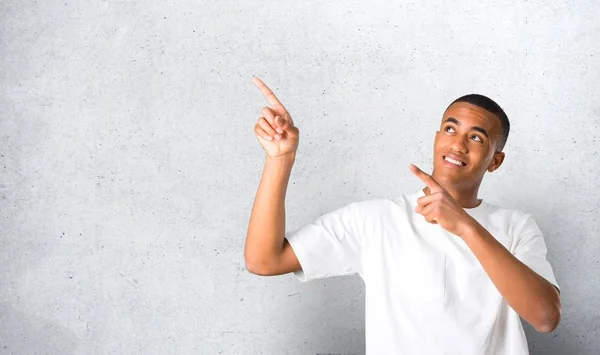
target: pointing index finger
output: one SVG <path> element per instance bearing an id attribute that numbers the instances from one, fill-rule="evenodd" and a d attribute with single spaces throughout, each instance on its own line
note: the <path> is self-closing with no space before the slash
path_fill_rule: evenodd
<path id="1" fill-rule="evenodd" d="M 410 164 L 410 169 L 413 173 L 415 175 L 421 180 L 429 187 L 432 192 L 434 192 L 434 189 L 437 190 L 441 189 L 441 187 L 435 180 L 432 176 L 424 172 L 414 164 Z"/>
<path id="2" fill-rule="evenodd" d="M 258 77 L 254 76 L 253 78 L 253 82 L 266 98 L 273 107 L 278 106 L 284 107 L 283 106 L 272 91 L 272 90 L 268 88 L 266 84 L 260 79 Z"/>

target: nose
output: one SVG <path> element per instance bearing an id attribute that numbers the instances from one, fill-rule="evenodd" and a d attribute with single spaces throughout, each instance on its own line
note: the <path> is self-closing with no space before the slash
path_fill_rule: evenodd
<path id="1" fill-rule="evenodd" d="M 456 135 L 453 140 L 451 145 L 451 149 L 454 151 L 458 153 L 463 153 L 463 154 L 468 152 L 468 148 L 466 140 L 469 138 L 466 136 L 460 135 Z"/>

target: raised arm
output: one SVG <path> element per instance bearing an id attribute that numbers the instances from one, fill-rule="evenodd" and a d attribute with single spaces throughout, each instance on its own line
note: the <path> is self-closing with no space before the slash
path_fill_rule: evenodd
<path id="1" fill-rule="evenodd" d="M 285 196 L 299 141 L 299 129 L 294 126 L 292 118 L 270 89 L 258 78 L 254 76 L 253 81 L 272 106 L 263 108 L 254 129 L 257 138 L 266 153 L 265 165 L 252 210 L 246 237 L 244 256 L 247 270 L 254 274 L 261 275 L 278 275 L 300 270 L 301 266 L 292 248 L 284 237 L 285 233 Z"/>

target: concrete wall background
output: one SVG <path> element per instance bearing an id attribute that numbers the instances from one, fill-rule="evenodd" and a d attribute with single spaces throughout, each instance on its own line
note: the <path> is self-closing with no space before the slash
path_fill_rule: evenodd
<path id="1" fill-rule="evenodd" d="M 0 354 L 357 354 L 364 353 L 363 284 L 358 277 L 336 278 L 302 284 L 291 275 L 263 278 L 245 272 L 243 257 L 244 235 L 265 158 L 252 130 L 266 101 L 250 81 L 253 74 L 262 78 L 288 107 L 303 134 L 286 201 L 287 229 L 295 229 L 348 202 L 373 197 L 396 196 L 422 186 L 407 169 L 410 162 L 430 171 L 433 136 L 447 103 L 470 91 L 489 95 L 503 106 L 513 123 L 502 168 L 484 180 L 481 196 L 491 202 L 533 213 L 546 236 L 550 259 L 562 291 L 564 318 L 555 333 L 539 334 L 525 324 L 532 354 L 597 354 L 600 350 L 600 242 L 599 143 L 600 89 L 600 5 L 597 1 L 497 2 L 458 1 L 414 2 L 383 1 L 293 2 L 219 2 L 17 1 L 3 0 L 0 5 Z"/>

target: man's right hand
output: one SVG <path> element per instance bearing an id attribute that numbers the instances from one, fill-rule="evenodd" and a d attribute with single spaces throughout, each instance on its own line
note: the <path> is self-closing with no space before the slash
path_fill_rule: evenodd
<path id="1" fill-rule="evenodd" d="M 262 116 L 258 120 L 254 128 L 255 133 L 259 142 L 269 157 L 276 158 L 288 154 L 292 155 L 296 152 L 299 142 L 299 129 L 294 126 L 292 119 L 290 115 L 274 94 L 256 75 L 253 79 L 254 83 L 268 100 L 272 107 L 265 106 L 261 111 Z"/>

